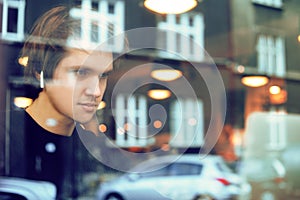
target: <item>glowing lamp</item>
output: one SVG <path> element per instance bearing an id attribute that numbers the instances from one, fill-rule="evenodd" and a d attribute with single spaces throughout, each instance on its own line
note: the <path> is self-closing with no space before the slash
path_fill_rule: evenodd
<path id="1" fill-rule="evenodd" d="M 246 75 L 248 76 L 243 76 L 241 80 L 241 82 L 245 85 L 249 87 L 260 87 L 265 85 L 269 82 L 269 78 L 265 76 L 261 75 Z"/>
<path id="2" fill-rule="evenodd" d="M 152 98 L 153 99 L 158 100 L 162 100 L 170 97 L 171 96 L 171 92 L 169 90 L 161 89 L 152 89 L 154 90 L 149 90 L 148 92 L 148 96 Z"/>
<path id="3" fill-rule="evenodd" d="M 20 108 L 25 108 L 32 104 L 33 100 L 31 98 L 23 97 L 15 97 L 14 100 L 15 107 L 16 106 Z"/>
<path id="4" fill-rule="evenodd" d="M 145 0 L 144 2 L 144 6 L 151 11 L 161 14 L 179 14 L 187 12 L 196 7 L 198 3 L 197 0 Z"/>
<path id="5" fill-rule="evenodd" d="M 177 79 L 181 77 L 182 76 L 182 72 L 178 70 L 168 69 L 157 69 L 159 70 L 155 70 L 151 72 L 151 76 L 156 79 L 162 81 L 172 81 Z"/>

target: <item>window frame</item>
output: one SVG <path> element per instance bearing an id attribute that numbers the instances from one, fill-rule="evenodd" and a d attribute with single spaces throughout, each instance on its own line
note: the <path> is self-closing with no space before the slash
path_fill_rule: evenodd
<path id="1" fill-rule="evenodd" d="M 2 3 L 2 24 L 1 39 L 5 40 L 14 41 L 23 41 L 24 39 L 24 34 L 25 14 L 25 4 L 26 4 L 25 0 L 3 0 Z M 9 9 L 17 9 L 18 15 L 16 23 L 17 27 L 17 28 L 16 32 L 9 32 Z"/>
<path id="2" fill-rule="evenodd" d="M 286 50 L 285 39 L 282 35 L 272 34 L 258 33 L 257 36 L 256 46 L 257 62 L 257 68 L 258 72 L 268 75 L 273 75 L 279 77 L 285 77 L 287 72 L 286 55 Z"/>

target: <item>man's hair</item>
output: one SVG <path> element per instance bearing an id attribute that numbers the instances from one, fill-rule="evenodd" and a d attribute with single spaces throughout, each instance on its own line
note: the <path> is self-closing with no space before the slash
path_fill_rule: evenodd
<path id="1" fill-rule="evenodd" d="M 30 83 L 36 83 L 36 75 L 40 73 L 42 69 L 45 77 L 46 78 L 52 78 L 54 70 L 58 64 L 62 59 L 67 51 L 66 46 L 67 41 L 71 34 L 74 34 L 76 29 L 80 28 L 80 22 L 73 19 L 69 16 L 69 9 L 63 6 L 59 6 L 52 9 L 43 14 L 35 23 L 28 38 L 26 40 L 24 44 L 23 48 L 21 52 L 21 57 L 28 57 L 28 62 L 25 68 L 25 76 Z"/>
<path id="2" fill-rule="evenodd" d="M 81 22 L 82 23 L 80 19 L 74 19 L 70 14 L 70 7 L 59 6 L 51 9 L 42 15 L 35 23 L 29 35 L 24 44 L 20 57 L 28 57 L 28 62 L 24 72 L 25 78 L 28 84 L 38 85 L 37 75 L 42 71 L 45 79 L 52 79 L 54 71 L 59 63 L 65 56 L 67 52 L 70 48 L 73 48 L 70 39 L 75 45 L 80 44 L 81 37 L 80 39 Z M 93 26 L 107 26 L 108 20 L 103 19 L 103 22 L 98 23 L 93 21 Z M 97 38 L 97 32 L 91 28 L 91 37 Z M 83 41 L 84 44 L 82 44 L 74 48 L 85 48 L 87 42 Z M 113 33 L 109 31 L 112 37 Z"/>

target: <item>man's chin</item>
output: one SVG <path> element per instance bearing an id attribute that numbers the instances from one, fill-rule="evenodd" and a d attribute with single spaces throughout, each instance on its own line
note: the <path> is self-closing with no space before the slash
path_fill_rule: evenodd
<path id="1" fill-rule="evenodd" d="M 84 130 L 90 131 L 96 134 L 97 132 L 98 134 L 98 126 L 99 124 L 97 119 L 96 116 L 95 116 L 88 118 L 79 120 L 77 121 L 81 126 Z"/>
<path id="2" fill-rule="evenodd" d="M 94 120 L 98 121 L 97 120 L 97 118 L 95 114 L 90 114 L 82 113 L 84 114 L 79 113 L 75 115 L 74 113 L 73 117 L 74 121 L 76 121 L 78 123 L 82 124 L 86 124 Z"/>

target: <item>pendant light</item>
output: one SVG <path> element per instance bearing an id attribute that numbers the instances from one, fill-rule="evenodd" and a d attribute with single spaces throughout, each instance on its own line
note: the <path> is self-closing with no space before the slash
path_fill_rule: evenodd
<path id="1" fill-rule="evenodd" d="M 152 99 L 159 100 L 163 100 L 169 98 L 171 96 L 171 92 L 169 90 L 165 89 L 153 89 L 148 91 L 148 96 L 152 98 Z"/>
<path id="2" fill-rule="evenodd" d="M 197 6 L 198 2 L 197 0 L 145 0 L 144 2 L 144 6 L 148 9 L 154 12 L 161 14 L 180 14 L 189 11 Z"/>
<path id="3" fill-rule="evenodd" d="M 260 87 L 265 85 L 269 82 L 269 78 L 267 76 L 261 75 L 246 75 L 242 77 L 241 82 L 245 85 L 249 87 Z"/>
<path id="4" fill-rule="evenodd" d="M 154 78 L 161 81 L 173 81 L 181 77 L 182 76 L 182 72 L 178 70 L 170 69 L 157 69 L 153 71 L 152 71 L 150 75 Z"/>

